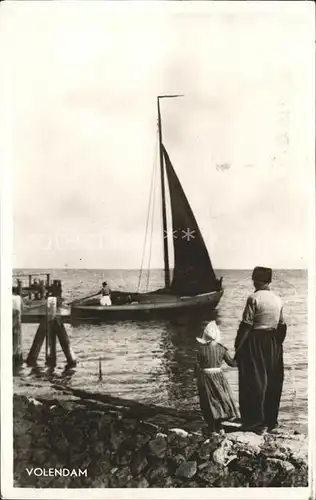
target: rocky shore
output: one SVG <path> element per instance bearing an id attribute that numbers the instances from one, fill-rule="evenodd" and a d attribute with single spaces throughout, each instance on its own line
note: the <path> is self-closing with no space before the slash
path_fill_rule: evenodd
<path id="1" fill-rule="evenodd" d="M 308 486 L 307 439 L 301 435 L 293 435 L 280 431 L 275 434 L 257 435 L 253 433 L 224 431 L 207 435 L 203 431 L 203 422 L 199 415 L 135 403 L 108 396 L 95 396 L 83 392 L 54 387 L 49 392 L 39 391 L 30 398 L 16 389 L 13 402 L 14 418 L 14 479 L 16 487 L 59 488 L 161 488 L 228 487 L 275 487 Z M 87 471 L 79 475 L 78 470 Z"/>

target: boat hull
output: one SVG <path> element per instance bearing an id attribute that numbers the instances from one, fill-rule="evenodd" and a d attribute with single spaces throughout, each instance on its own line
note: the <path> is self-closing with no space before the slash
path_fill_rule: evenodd
<path id="1" fill-rule="evenodd" d="M 181 315 L 202 315 L 207 317 L 217 306 L 223 294 L 221 290 L 190 297 L 181 297 L 171 300 L 170 297 L 165 300 L 161 297 L 157 302 L 148 302 L 132 304 L 105 306 L 76 304 L 71 307 L 71 322 L 81 321 L 90 322 L 99 322 L 133 320 L 166 319 Z"/>

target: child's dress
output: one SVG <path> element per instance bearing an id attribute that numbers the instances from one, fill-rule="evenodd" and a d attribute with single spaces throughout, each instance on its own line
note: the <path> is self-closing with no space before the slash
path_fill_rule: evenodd
<path id="1" fill-rule="evenodd" d="M 238 411 L 234 402 L 229 384 L 221 368 L 223 360 L 230 366 L 236 366 L 236 362 L 231 358 L 226 348 L 220 344 L 212 341 L 212 342 L 198 346 L 197 365 L 197 380 L 201 410 L 210 430 L 216 430 L 219 422 L 222 420 L 230 419 L 239 417 Z"/>

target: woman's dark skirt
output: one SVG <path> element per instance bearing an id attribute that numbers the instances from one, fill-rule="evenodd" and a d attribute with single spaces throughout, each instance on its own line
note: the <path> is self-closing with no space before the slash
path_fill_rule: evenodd
<path id="1" fill-rule="evenodd" d="M 283 349 L 282 344 L 275 330 L 266 331 L 260 330 L 252 330 L 237 356 L 239 372 L 239 403 L 242 422 L 246 425 L 265 425 L 272 428 L 277 424 L 279 408 L 284 378 Z"/>

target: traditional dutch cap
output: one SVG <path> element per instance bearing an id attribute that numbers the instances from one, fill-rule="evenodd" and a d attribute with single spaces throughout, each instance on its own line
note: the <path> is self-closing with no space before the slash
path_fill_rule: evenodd
<path id="1" fill-rule="evenodd" d="M 272 269 L 270 268 L 263 267 L 257 266 L 259 267 L 255 267 L 253 271 L 252 276 L 253 281 L 255 281 L 265 283 L 270 283 L 272 279 Z"/>
<path id="2" fill-rule="evenodd" d="M 213 341 L 218 342 L 220 341 L 220 331 L 215 321 L 210 321 L 204 329 L 202 337 L 196 337 L 196 340 L 201 344 L 207 344 Z"/>

